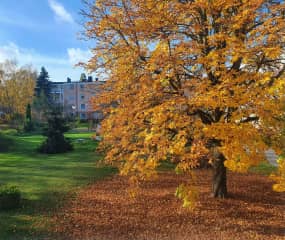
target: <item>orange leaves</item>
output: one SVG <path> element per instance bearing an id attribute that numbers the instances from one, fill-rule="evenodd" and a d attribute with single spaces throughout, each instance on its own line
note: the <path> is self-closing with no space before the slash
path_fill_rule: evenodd
<path id="1" fill-rule="evenodd" d="M 205 146 L 205 141 L 201 140 L 196 140 L 191 143 L 191 146 L 186 147 L 185 145 L 184 147 L 184 151 L 179 157 L 179 163 L 177 164 L 175 169 L 176 173 L 188 173 L 192 170 L 200 166 L 201 161 L 207 159 L 208 162 L 210 162 L 211 156 L 209 151 Z M 177 151 L 173 153 L 177 154 Z"/>
<path id="2" fill-rule="evenodd" d="M 246 172 L 249 167 L 256 165 L 261 162 L 265 160 L 264 152 L 266 149 L 266 145 L 263 143 L 262 138 L 259 133 L 255 126 L 250 123 L 244 124 L 241 126 L 234 123 L 218 123 L 209 128 L 204 128 L 205 135 L 209 138 L 221 139 L 223 145 L 219 149 L 223 154 L 226 157 L 225 166 L 233 171 L 242 172 Z"/>
<path id="3" fill-rule="evenodd" d="M 276 46 L 272 47 L 268 47 L 263 49 L 265 56 L 271 59 L 277 58 L 281 55 L 282 51 L 281 47 L 279 46 Z"/>
<path id="4" fill-rule="evenodd" d="M 179 155 L 183 155 L 184 152 L 185 154 L 185 145 L 187 141 L 186 136 L 177 136 L 175 140 L 171 146 L 169 150 L 169 153 L 172 154 Z"/>

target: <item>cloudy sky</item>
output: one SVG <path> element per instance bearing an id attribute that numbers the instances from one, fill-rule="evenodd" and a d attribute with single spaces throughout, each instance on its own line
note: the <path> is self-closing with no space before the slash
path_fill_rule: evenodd
<path id="1" fill-rule="evenodd" d="M 0 0 L 0 62 L 10 59 L 16 59 L 19 65 L 31 64 L 38 72 L 43 65 L 49 73 L 50 77 L 52 81 L 65 81 L 68 76 L 73 80 L 78 80 L 83 69 L 74 67 L 74 65 L 80 61 L 86 61 L 90 56 L 90 48 L 93 44 L 79 39 L 80 33 L 83 29 L 81 24 L 82 18 L 79 13 L 83 6 L 80 0 Z"/>

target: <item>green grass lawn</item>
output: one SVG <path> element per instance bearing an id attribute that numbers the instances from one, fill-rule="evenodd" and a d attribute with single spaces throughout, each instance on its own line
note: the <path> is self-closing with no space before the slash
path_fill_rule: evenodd
<path id="1" fill-rule="evenodd" d="M 22 193 L 24 199 L 22 208 L 17 210 L 0 212 L 0 240 L 35 239 L 53 239 L 48 230 L 49 222 L 49 218 L 61 205 L 67 198 L 74 197 L 76 190 L 85 185 L 112 174 L 116 172 L 115 168 L 105 167 L 99 167 L 95 165 L 102 157 L 94 152 L 97 143 L 90 140 L 91 133 L 70 133 L 65 135 L 72 139 L 75 149 L 73 152 L 53 155 L 45 155 L 37 153 L 35 149 L 42 141 L 43 137 L 39 135 L 34 135 L 18 136 L 14 135 L 4 136 L 0 134 L 0 184 L 6 184 L 18 186 Z M 252 172 L 256 172 L 268 175 L 277 168 L 265 163 L 251 169 Z M 165 162 L 159 168 L 159 170 L 169 170 L 175 167 L 172 163 Z"/>
<path id="2" fill-rule="evenodd" d="M 72 192 L 76 192 L 77 188 L 114 173 L 115 169 L 108 167 L 97 167 L 96 163 L 102 157 L 95 153 L 96 143 L 90 140 L 91 133 L 75 133 L 73 134 L 66 134 L 67 137 L 71 138 L 74 144 L 75 150 L 69 153 L 50 155 L 45 155 L 37 153 L 35 149 L 40 144 L 43 139 L 41 135 L 14 136 L 10 136 L 9 149 L 4 152 L 0 152 L 0 184 L 17 185 L 23 194 L 23 207 L 18 210 L 0 212 L 0 239 L 41 239 L 48 235 L 47 229 L 48 223 L 48 216 L 54 212 L 60 205 L 66 197 L 72 197 Z"/>
<path id="3" fill-rule="evenodd" d="M 278 167 L 274 166 L 267 162 L 263 162 L 261 163 L 257 166 L 253 167 L 250 168 L 250 172 L 256 173 L 268 176 L 273 173 L 276 172 L 277 168 Z"/>

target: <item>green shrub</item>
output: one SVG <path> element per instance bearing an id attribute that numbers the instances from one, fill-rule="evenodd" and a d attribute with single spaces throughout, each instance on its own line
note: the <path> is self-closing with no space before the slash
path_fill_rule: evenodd
<path id="1" fill-rule="evenodd" d="M 14 142 L 12 138 L 9 136 L 7 136 L 3 134 L 0 131 L 0 152 L 6 152 L 10 149 Z"/>
<path id="2" fill-rule="evenodd" d="M 29 121 L 27 121 L 24 125 L 24 130 L 23 128 L 24 132 L 30 133 L 28 132 L 31 132 L 35 130 L 33 122 Z"/>
<path id="3" fill-rule="evenodd" d="M 7 210 L 14 209 L 20 207 L 21 199 L 21 194 L 19 189 L 15 186 L 6 186 L 6 185 L 0 187 L 0 210 Z"/>
<path id="4" fill-rule="evenodd" d="M 41 153 L 51 154 L 62 153 L 68 152 L 73 150 L 73 146 L 70 140 L 71 139 L 65 138 L 65 137 L 58 134 L 53 135 L 55 136 L 51 136 L 46 139 L 38 148 L 37 150 Z"/>

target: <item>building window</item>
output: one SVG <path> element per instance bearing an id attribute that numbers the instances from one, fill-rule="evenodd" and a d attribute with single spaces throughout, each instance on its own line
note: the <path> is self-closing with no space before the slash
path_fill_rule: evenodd
<path id="1" fill-rule="evenodd" d="M 86 114 L 84 113 L 80 113 L 80 119 L 86 119 Z"/>
<path id="2" fill-rule="evenodd" d="M 81 95 L 81 96 L 82 101 L 85 97 L 84 95 Z"/>
<path id="3" fill-rule="evenodd" d="M 81 104 L 81 110 L 85 110 L 86 109 L 86 105 L 85 104 Z"/>
<path id="4" fill-rule="evenodd" d="M 73 90 L 74 88 L 74 84 L 70 84 L 70 89 Z"/>
<path id="5" fill-rule="evenodd" d="M 84 84 L 80 84 L 80 88 L 83 89 L 84 89 Z"/>

